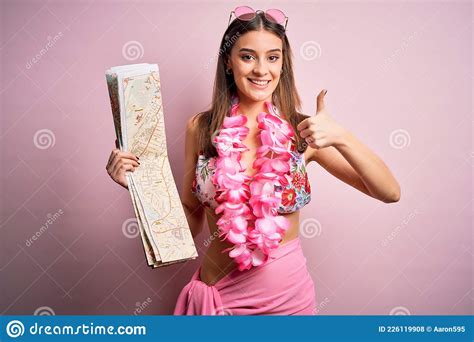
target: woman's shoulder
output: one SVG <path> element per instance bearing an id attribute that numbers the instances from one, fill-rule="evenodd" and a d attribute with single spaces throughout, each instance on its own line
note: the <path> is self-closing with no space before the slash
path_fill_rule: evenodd
<path id="1" fill-rule="evenodd" d="M 190 146 L 190 147 L 197 156 L 197 145 L 199 137 L 198 133 L 199 129 L 198 127 L 199 121 L 199 117 L 201 113 L 197 113 L 188 118 L 186 125 L 186 131 L 185 133 L 186 137 L 186 141 Z"/>
<path id="2" fill-rule="evenodd" d="M 186 129 L 186 135 L 190 141 L 192 141 L 193 148 L 196 155 L 198 156 L 203 153 L 199 148 L 201 147 L 201 143 L 203 132 L 205 132 L 208 125 L 208 119 L 209 113 L 205 111 L 203 112 L 199 112 L 193 115 L 188 119 Z"/>
<path id="3" fill-rule="evenodd" d="M 209 116 L 210 115 L 208 111 L 203 111 L 205 112 L 199 112 L 195 114 L 188 119 L 188 127 L 192 129 L 197 129 L 200 127 L 204 127 L 208 125 L 209 119 L 208 120 Z"/>
<path id="4" fill-rule="evenodd" d="M 189 130 L 192 134 L 196 134 L 196 133 L 200 126 L 203 122 L 201 121 L 204 119 L 206 112 L 198 112 L 190 117 L 187 122 L 187 130 Z"/>

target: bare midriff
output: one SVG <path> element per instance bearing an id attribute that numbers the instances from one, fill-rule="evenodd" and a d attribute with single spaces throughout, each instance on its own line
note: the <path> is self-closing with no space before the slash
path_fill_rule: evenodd
<path id="1" fill-rule="evenodd" d="M 229 251 L 222 253 L 223 250 L 234 246 L 233 244 L 218 237 L 218 228 L 216 223 L 217 219 L 211 208 L 206 208 L 206 215 L 210 232 L 210 238 L 211 242 L 205 255 L 201 267 L 200 280 L 209 285 L 213 285 L 232 271 L 238 266 L 233 259 L 228 255 Z M 298 237 L 299 219 L 299 210 L 288 214 L 283 214 L 290 222 L 290 226 L 281 240 L 280 245 L 281 245 Z"/>

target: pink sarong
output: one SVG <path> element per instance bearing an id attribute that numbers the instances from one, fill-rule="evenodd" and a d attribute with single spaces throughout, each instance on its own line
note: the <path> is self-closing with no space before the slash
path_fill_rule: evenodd
<path id="1" fill-rule="evenodd" d="M 200 280 L 199 276 L 201 267 L 194 273 L 190 281 L 182 290 L 175 305 L 174 315 L 314 315 L 316 305 L 314 283 L 308 272 L 305 257 L 298 237 L 271 251 L 267 262 L 263 265 L 242 271 L 234 269 L 216 283 L 212 285 L 208 285 Z"/>

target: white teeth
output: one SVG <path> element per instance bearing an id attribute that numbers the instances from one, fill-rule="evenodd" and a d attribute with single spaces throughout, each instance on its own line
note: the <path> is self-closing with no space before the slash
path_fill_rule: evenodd
<path id="1" fill-rule="evenodd" d="M 269 83 L 271 81 L 260 81 L 249 79 L 252 83 L 254 83 L 258 85 L 265 85 Z"/>

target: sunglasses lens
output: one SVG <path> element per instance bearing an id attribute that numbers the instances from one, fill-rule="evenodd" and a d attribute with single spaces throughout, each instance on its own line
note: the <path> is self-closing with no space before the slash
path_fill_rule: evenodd
<path id="1" fill-rule="evenodd" d="M 277 9 L 270 9 L 265 12 L 266 16 L 267 19 L 274 22 L 279 24 L 283 24 L 285 21 L 286 16 L 285 15 L 283 12 Z"/>
<path id="2" fill-rule="evenodd" d="M 245 6 L 241 6 L 239 7 L 238 7 L 234 10 L 235 14 L 236 17 L 241 20 L 252 20 L 255 16 L 255 12 L 251 7 Z"/>

